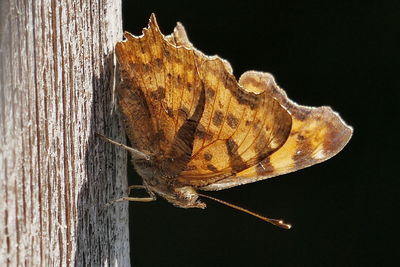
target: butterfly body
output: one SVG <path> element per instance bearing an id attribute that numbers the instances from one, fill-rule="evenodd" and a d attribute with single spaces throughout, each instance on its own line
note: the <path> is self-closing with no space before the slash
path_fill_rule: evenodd
<path id="1" fill-rule="evenodd" d="M 132 162 L 136 170 L 143 180 L 143 183 L 147 190 L 161 196 L 174 205 L 183 208 L 204 208 L 207 206 L 198 199 L 198 195 L 195 189 L 191 186 L 187 186 L 178 182 L 179 169 L 177 170 L 172 170 L 170 166 L 172 166 L 182 159 L 177 159 L 173 157 L 168 157 L 158 154 L 152 155 L 147 159 L 140 157 L 133 153 L 132 154 Z"/>
<path id="2" fill-rule="evenodd" d="M 216 56 L 210 57 L 195 49 L 188 39 L 182 25 L 178 24 L 172 35 L 164 36 L 160 31 L 154 15 L 151 15 L 149 27 L 144 30 L 143 35 L 138 37 L 125 33 L 125 40 L 116 44 L 116 52 L 121 80 L 117 89 L 119 105 L 125 123 L 126 131 L 132 147 L 148 155 L 148 159 L 132 154 L 133 163 L 147 189 L 163 197 L 176 206 L 187 208 L 195 207 L 204 208 L 205 204 L 198 200 L 197 190 L 219 190 L 261 180 L 297 170 L 323 161 L 335 155 L 344 147 L 351 137 L 352 129 L 341 120 L 340 116 L 328 107 L 316 108 L 301 106 L 288 99 L 284 91 L 277 86 L 271 74 L 253 71 L 245 72 L 237 82 L 228 62 Z"/>

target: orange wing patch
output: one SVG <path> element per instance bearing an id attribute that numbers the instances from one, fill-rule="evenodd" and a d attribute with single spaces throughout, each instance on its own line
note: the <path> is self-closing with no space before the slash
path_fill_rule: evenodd
<path id="1" fill-rule="evenodd" d="M 273 98 L 263 91 L 253 92 L 239 86 L 234 77 L 218 57 L 204 62 L 199 68 L 200 75 L 206 90 L 206 105 L 197 130 L 194 143 L 192 157 L 187 169 L 180 174 L 179 180 L 183 183 L 198 186 L 211 183 L 224 177 L 231 176 L 257 163 L 281 147 L 288 137 L 291 127 L 292 120 L 290 114 Z"/>

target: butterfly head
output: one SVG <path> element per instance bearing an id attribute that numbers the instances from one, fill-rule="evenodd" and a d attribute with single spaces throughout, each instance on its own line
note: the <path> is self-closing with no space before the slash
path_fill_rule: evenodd
<path id="1" fill-rule="evenodd" d="M 194 188 L 190 186 L 184 186 L 174 183 L 175 179 L 171 179 L 174 174 L 170 169 L 165 167 L 162 160 L 153 156 L 148 160 L 144 158 L 133 158 L 134 165 L 139 175 L 143 178 L 143 182 L 149 190 L 161 196 L 174 205 L 183 208 L 200 208 L 204 209 L 206 205 L 198 199 L 199 196 Z"/>
<path id="2" fill-rule="evenodd" d="M 175 206 L 182 208 L 199 208 L 204 209 L 207 205 L 199 200 L 199 196 L 194 188 L 190 186 L 179 187 L 175 187 L 171 185 L 168 185 L 164 183 L 159 183 L 158 185 L 154 186 L 149 185 L 148 188 L 152 191 L 166 199 L 169 202 Z"/>
<path id="3" fill-rule="evenodd" d="M 203 209 L 206 208 L 206 204 L 197 199 L 199 196 L 193 187 L 189 186 L 185 186 L 183 187 L 174 188 L 174 193 L 173 198 L 170 199 L 169 200 L 167 196 L 166 199 L 174 205 L 183 208 L 199 208 Z"/>

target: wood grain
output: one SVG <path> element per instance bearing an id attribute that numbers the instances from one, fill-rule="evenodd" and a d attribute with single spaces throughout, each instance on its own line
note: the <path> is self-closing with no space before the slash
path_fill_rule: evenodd
<path id="1" fill-rule="evenodd" d="M 103 204 L 122 195 L 126 184 L 126 152 L 95 138 L 94 132 L 102 133 L 124 143 L 124 133 L 115 110 L 113 89 L 115 68 L 113 53 L 114 45 L 122 36 L 121 2 L 109 0 L 77 1 L 18 1 L 4 0 L 0 5 L 1 48 L 0 53 L 0 216 L 0 266 L 95 266 L 108 265 L 129 266 L 128 206 L 124 202 L 106 209 Z"/>

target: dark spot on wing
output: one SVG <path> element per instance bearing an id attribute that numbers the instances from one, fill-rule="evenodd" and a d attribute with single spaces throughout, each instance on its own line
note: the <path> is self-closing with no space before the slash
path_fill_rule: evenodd
<path id="1" fill-rule="evenodd" d="M 196 131 L 195 136 L 201 139 L 210 140 L 211 140 L 213 136 L 214 135 L 206 131 L 206 128 L 201 124 L 199 124 Z"/>
<path id="2" fill-rule="evenodd" d="M 238 146 L 236 142 L 232 139 L 227 139 L 226 141 L 226 145 L 228 153 L 230 157 L 234 157 L 237 153 L 237 150 Z"/>
<path id="3" fill-rule="evenodd" d="M 223 118 L 223 113 L 221 111 L 217 110 L 218 111 L 215 111 L 213 118 L 213 124 L 218 127 L 221 125 Z"/>
<path id="4" fill-rule="evenodd" d="M 206 97 L 208 100 L 213 98 L 215 95 L 215 90 L 209 87 L 206 89 Z"/>
<path id="5" fill-rule="evenodd" d="M 166 110 L 167 115 L 171 118 L 173 118 L 173 111 L 171 107 L 167 107 Z"/>
<path id="6" fill-rule="evenodd" d="M 204 154 L 204 159 L 207 161 L 211 161 L 212 157 L 212 155 L 210 153 L 206 152 Z"/>
<path id="7" fill-rule="evenodd" d="M 151 66 L 148 64 L 143 64 L 143 68 L 144 72 L 149 72 L 151 70 Z"/>
<path id="8" fill-rule="evenodd" d="M 151 97 L 154 99 L 159 100 L 161 100 L 165 98 L 165 91 L 166 91 L 164 87 L 159 86 L 156 91 L 152 91 L 151 93 Z"/>
<path id="9" fill-rule="evenodd" d="M 232 129 L 236 129 L 238 126 L 239 122 L 238 118 L 236 118 L 233 114 L 229 113 L 227 117 L 227 123 Z"/>
<path id="10" fill-rule="evenodd" d="M 252 124 L 254 130 L 257 132 L 260 130 L 261 126 L 261 120 L 257 119 L 256 119 L 253 124 L 253 126 Z"/>
<path id="11" fill-rule="evenodd" d="M 266 137 L 264 132 L 261 132 L 257 137 L 257 138 L 255 141 L 255 150 L 258 156 L 258 161 L 260 161 L 264 159 L 265 158 L 268 151 L 268 141 Z"/>
<path id="12" fill-rule="evenodd" d="M 219 171 L 218 170 L 214 165 L 210 164 L 208 164 L 207 167 L 207 169 L 213 172 Z"/>
<path id="13" fill-rule="evenodd" d="M 232 138 L 226 140 L 226 146 L 227 150 L 230 160 L 230 165 L 232 169 L 233 173 L 243 170 L 247 168 L 247 166 L 246 164 L 238 153 L 237 148 L 238 150 L 238 146 L 237 144 Z"/>
<path id="14" fill-rule="evenodd" d="M 163 67 L 163 63 L 162 59 L 158 58 L 157 57 L 154 61 L 154 65 L 158 67 L 159 68 Z"/>
<path id="15" fill-rule="evenodd" d="M 187 165 L 185 169 L 185 170 L 189 171 L 191 170 L 195 170 L 198 168 L 194 165 Z"/>
<path id="16" fill-rule="evenodd" d="M 193 85 L 192 84 L 188 82 L 187 85 L 187 87 L 186 87 L 189 92 L 191 92 L 193 88 Z"/>

